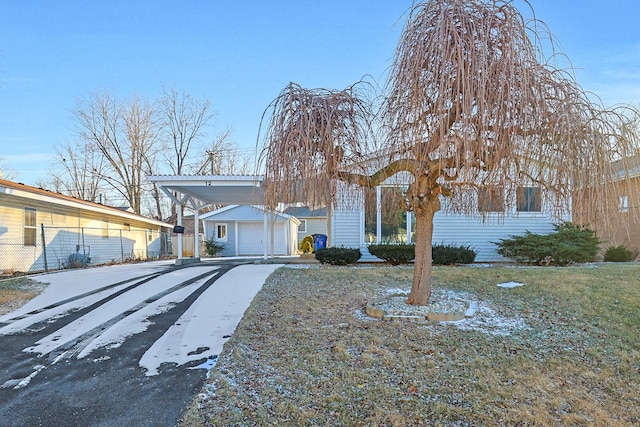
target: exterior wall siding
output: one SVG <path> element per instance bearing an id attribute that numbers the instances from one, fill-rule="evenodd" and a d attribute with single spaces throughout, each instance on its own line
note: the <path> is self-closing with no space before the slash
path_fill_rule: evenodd
<path id="1" fill-rule="evenodd" d="M 69 266 L 69 257 L 73 254 L 81 254 L 90 258 L 92 265 L 103 263 L 131 259 L 142 259 L 159 256 L 166 247 L 166 243 L 162 243 L 161 229 L 159 225 L 128 217 L 118 216 L 117 212 L 99 212 L 82 208 L 79 201 L 75 202 L 37 195 L 32 200 L 26 190 L 17 195 L 10 190 L 6 190 L 0 193 L 0 270 L 31 272 L 53 269 L 65 268 Z M 36 209 L 35 219 L 36 233 L 35 245 L 24 245 L 24 230 L 23 215 L 25 207 Z"/>

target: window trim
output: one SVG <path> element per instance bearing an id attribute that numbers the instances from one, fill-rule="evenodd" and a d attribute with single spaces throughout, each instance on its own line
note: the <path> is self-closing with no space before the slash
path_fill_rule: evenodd
<path id="1" fill-rule="evenodd" d="M 529 186 L 523 186 L 517 188 L 516 193 L 516 211 L 520 213 L 537 213 L 542 212 L 542 192 L 541 187 Z M 520 198 L 523 194 L 525 204 L 520 204 Z M 533 192 L 533 197 L 530 196 Z"/>
<path id="2" fill-rule="evenodd" d="M 227 242 L 228 240 L 228 225 L 225 221 L 225 223 L 214 223 L 214 240 L 220 242 Z M 224 236 L 220 237 L 221 232 L 220 234 L 221 227 L 225 228 L 224 229 Z"/>
<path id="3" fill-rule="evenodd" d="M 306 233 L 307 231 L 307 219 L 299 219 L 300 223 L 298 226 L 298 233 Z"/>
<path id="4" fill-rule="evenodd" d="M 37 246 L 37 209 L 32 207 L 24 206 L 23 211 L 23 246 L 28 247 L 33 247 Z M 33 225 L 27 225 L 27 212 L 30 212 L 29 216 L 33 215 L 32 222 L 33 220 Z M 33 233 L 33 243 L 27 243 L 27 231 L 29 231 L 29 238 Z"/>
<path id="5" fill-rule="evenodd" d="M 618 197 L 618 209 L 619 213 L 628 213 L 629 211 L 629 204 L 628 195 L 623 195 Z"/>

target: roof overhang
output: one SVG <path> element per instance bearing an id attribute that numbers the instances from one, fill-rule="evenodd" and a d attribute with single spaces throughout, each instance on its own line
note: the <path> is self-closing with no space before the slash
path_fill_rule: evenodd
<path id="1" fill-rule="evenodd" d="M 167 191 L 175 192 L 197 200 L 203 204 L 226 205 L 264 205 L 264 190 L 262 186 L 263 177 L 254 175 L 225 176 L 221 175 L 181 176 L 149 176 L 148 180 Z"/>

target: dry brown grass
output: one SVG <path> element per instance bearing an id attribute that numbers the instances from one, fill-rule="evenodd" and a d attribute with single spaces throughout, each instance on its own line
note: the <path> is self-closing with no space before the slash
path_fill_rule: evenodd
<path id="1" fill-rule="evenodd" d="M 22 306 L 31 299 L 40 294 L 46 285 L 27 278 L 18 278 L 8 280 L 0 281 L 0 315 L 3 315 L 12 311 Z"/>
<path id="2" fill-rule="evenodd" d="M 640 423 L 640 288 L 640 263 L 561 268 L 458 267 L 434 269 L 435 287 L 458 292 L 479 304 L 475 318 L 458 323 L 403 323 L 373 320 L 361 314 L 366 303 L 398 288 L 409 289 L 413 269 L 406 267 L 358 267 L 299 269 L 280 268 L 269 279 L 251 305 L 220 358 L 200 396 L 196 399 L 182 425 L 461 425 L 630 425 Z M 501 289 L 495 284 L 512 280 L 527 283 L 523 288 Z M 498 319 L 497 323 L 517 320 L 515 328 L 491 329 L 491 321 Z"/>

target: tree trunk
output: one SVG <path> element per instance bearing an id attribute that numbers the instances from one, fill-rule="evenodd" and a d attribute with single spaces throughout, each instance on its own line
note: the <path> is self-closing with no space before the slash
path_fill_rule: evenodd
<path id="1" fill-rule="evenodd" d="M 427 200 L 421 207 L 414 210 L 416 221 L 415 255 L 414 272 L 412 287 L 408 297 L 407 303 L 411 305 L 427 305 L 431 295 L 432 250 L 433 221 L 435 213 L 440 209 L 440 203 L 437 198 L 434 200 Z"/>

